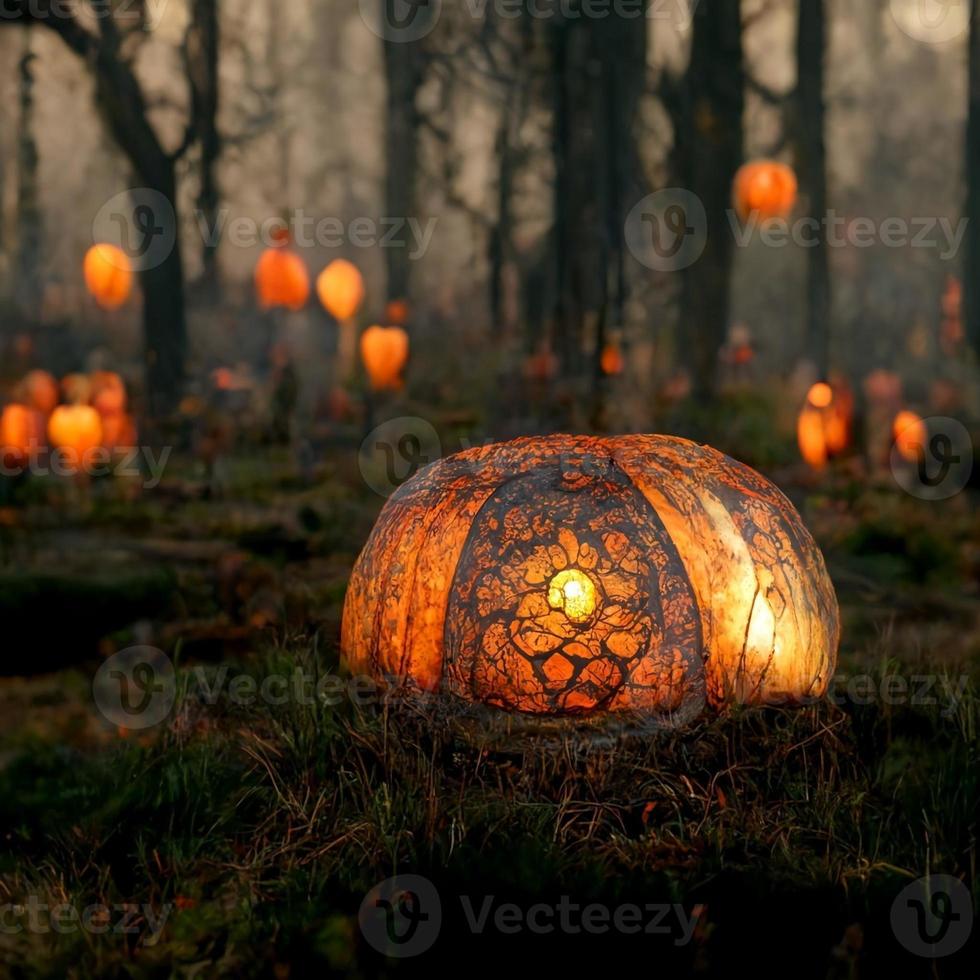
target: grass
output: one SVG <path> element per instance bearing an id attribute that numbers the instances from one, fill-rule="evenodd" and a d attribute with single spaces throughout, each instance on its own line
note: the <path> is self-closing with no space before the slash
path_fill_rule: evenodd
<path id="1" fill-rule="evenodd" d="M 6 969 L 36 975 L 165 975 L 172 965 L 206 964 L 206 975 L 266 975 L 306 956 L 326 969 L 372 974 L 391 967 L 360 938 L 357 910 L 367 889 L 395 872 L 423 874 L 442 894 L 446 935 L 466 928 L 458 896 L 490 896 L 528 904 L 567 894 L 615 906 L 627 901 L 705 905 L 693 943 L 679 949 L 668 939 L 656 946 L 658 960 L 676 970 L 717 968 L 749 953 L 760 968 L 792 953 L 795 973 L 824 977 L 849 925 L 862 921 L 867 932 L 860 956 L 864 966 L 899 961 L 902 952 L 885 930 L 891 900 L 903 884 L 931 869 L 975 879 L 977 815 L 980 811 L 976 694 L 968 689 L 955 711 L 947 705 L 861 706 L 824 702 L 799 711 L 742 710 L 704 719 L 688 730 L 601 746 L 571 740 L 498 753 L 412 713 L 384 707 L 293 703 L 285 706 L 205 704 L 185 668 L 177 710 L 166 728 L 150 738 L 115 738 L 95 753 L 42 743 L 24 745 L 0 773 L 0 821 L 7 829 L 2 858 L 5 901 L 87 905 L 133 902 L 171 911 L 161 936 L 4 935 L 0 944 Z M 280 651 L 248 667 L 260 679 L 296 658 L 312 667 L 309 651 Z M 450 940 L 429 955 L 446 964 L 459 955 L 457 942 Z M 799 962 L 801 943 L 817 958 Z M 527 937 L 514 941 L 515 954 L 529 945 Z"/>
<path id="2" fill-rule="evenodd" d="M 232 644 L 190 645 L 178 656 L 178 699 L 166 725 L 122 736 L 95 713 L 89 686 L 101 649 L 52 675 L 2 682 L 0 712 L 0 908 L 36 902 L 86 907 L 134 904 L 141 910 L 132 934 L 0 929 L 0 973 L 16 977 L 406 975 L 412 972 L 616 968 L 635 963 L 659 976 L 728 974 L 736 964 L 764 977 L 974 976 L 975 940 L 954 957 L 932 963 L 910 957 L 890 927 L 891 904 L 904 885 L 929 872 L 956 875 L 977 895 L 977 815 L 980 811 L 976 597 L 971 575 L 977 535 L 969 509 L 945 510 L 851 484 L 830 485 L 799 501 L 828 554 L 844 610 L 845 640 L 835 697 L 801 710 L 735 710 L 703 717 L 683 731 L 593 739 L 575 735 L 499 743 L 401 703 L 237 703 L 224 695 L 210 704 L 200 680 L 244 672 L 257 681 L 303 669 L 316 677 L 336 671 L 339 612 L 347 569 L 381 501 L 365 502 L 350 474 L 334 474 L 324 493 L 293 487 L 269 470 L 234 502 L 153 498 L 152 541 L 223 541 L 241 559 L 229 583 L 209 556 L 177 550 L 164 563 L 179 583 L 178 623 L 214 623 L 217 637 L 248 629 L 252 586 L 281 591 L 284 617 L 248 634 L 247 655 Z M 528 908 L 536 903 L 678 904 L 694 924 L 690 942 L 678 946 L 678 935 L 473 933 L 462 900 L 479 907 L 486 896 Z M 365 940 L 357 916 L 368 890 L 395 873 L 429 878 L 442 898 L 442 928 L 434 947 L 416 960 L 386 959 Z M 86 518 L 91 534 L 103 534 L 108 512 L 96 506 Z M 935 678 L 930 689 L 908 687 L 920 675 Z M 136 639 L 123 630 L 118 647 Z"/>

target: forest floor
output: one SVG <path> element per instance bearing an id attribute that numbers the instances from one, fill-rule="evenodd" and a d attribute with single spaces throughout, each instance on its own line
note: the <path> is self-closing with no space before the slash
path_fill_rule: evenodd
<path id="1" fill-rule="evenodd" d="M 365 488 L 352 451 L 331 454 L 312 480 L 300 479 L 287 451 L 248 449 L 227 461 L 221 493 L 206 495 L 200 464 L 175 458 L 158 488 L 133 497 L 119 484 L 25 491 L 0 511 L 0 604 L 6 625 L 0 699 L 0 972 L 12 976 L 298 976 L 313 972 L 371 976 L 434 967 L 480 972 L 490 964 L 619 965 L 622 951 L 660 976 L 717 975 L 739 962 L 759 976 L 830 977 L 975 975 L 976 938 L 942 961 L 916 958 L 891 915 L 899 892 L 926 873 L 957 876 L 977 896 L 977 823 L 980 806 L 977 680 L 980 661 L 980 530 L 969 491 L 942 504 L 919 502 L 886 478 L 859 481 L 843 470 L 787 487 L 824 550 L 841 602 L 844 627 L 839 672 L 829 699 L 802 710 L 735 710 L 652 736 L 488 746 L 412 711 L 336 686 L 340 616 L 347 576 L 383 501 Z M 137 732 L 112 724 L 93 699 L 93 677 L 111 653 L 141 642 L 164 649 L 176 665 L 175 703 L 162 724 Z M 441 909 L 411 925 L 428 950 L 415 958 L 385 957 L 359 925 L 359 910 L 370 889 L 394 874 L 424 876 L 438 895 Z M 533 922 L 500 928 L 499 906 L 564 902 L 615 909 L 638 905 L 643 928 L 535 927 Z M 330 677 L 329 696 L 279 695 L 298 669 L 313 686 Z"/>

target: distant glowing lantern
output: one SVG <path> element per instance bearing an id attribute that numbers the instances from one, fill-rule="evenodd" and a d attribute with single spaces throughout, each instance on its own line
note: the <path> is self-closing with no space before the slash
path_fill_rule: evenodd
<path id="1" fill-rule="evenodd" d="M 351 319 L 357 314 L 365 298 L 365 288 L 363 278 L 356 266 L 343 258 L 332 261 L 320 274 L 316 284 L 317 294 L 323 307 L 337 320 L 343 322 Z"/>
<path id="2" fill-rule="evenodd" d="M 86 254 L 83 263 L 83 274 L 87 288 L 99 305 L 108 310 L 113 310 L 122 306 L 131 295 L 133 283 L 133 274 L 131 262 L 125 252 L 113 245 L 104 243 L 92 246 Z"/>
<path id="3" fill-rule="evenodd" d="M 90 400 L 92 405 L 104 416 L 120 413 L 126 409 L 127 401 L 127 396 L 125 384 L 119 374 L 109 371 L 96 371 L 90 376 L 91 396 Z"/>
<path id="4" fill-rule="evenodd" d="M 278 244 L 265 250 L 257 263 L 255 271 L 255 281 L 257 294 L 260 305 L 265 309 L 284 308 L 294 311 L 301 309 L 307 302 L 310 290 L 309 276 L 304 261 L 284 244 Z"/>
<path id="5" fill-rule="evenodd" d="M 912 411 L 904 410 L 898 413 L 894 421 L 892 434 L 896 450 L 902 458 L 910 462 L 917 463 L 923 455 L 928 439 L 927 428 L 922 418 Z"/>
<path id="6" fill-rule="evenodd" d="M 607 376 L 617 376 L 623 373 L 624 367 L 624 361 L 622 353 L 618 344 L 610 342 L 604 346 L 600 356 L 600 367 L 603 374 Z"/>
<path id="7" fill-rule="evenodd" d="M 844 452 L 850 443 L 853 408 L 853 398 L 845 382 L 841 379 L 833 386 L 825 382 L 818 382 L 811 387 L 798 419 L 797 432 L 799 449 L 804 460 L 815 469 L 822 469 L 831 458 Z"/>
<path id="8" fill-rule="evenodd" d="M 535 353 L 528 358 L 525 364 L 524 371 L 525 375 L 529 380 L 540 383 L 547 382 L 556 376 L 559 368 L 558 359 L 551 349 L 547 342 L 543 342 Z"/>
<path id="9" fill-rule="evenodd" d="M 398 678 L 419 689 L 441 692 L 458 702 L 547 718 L 620 716 L 679 721 L 692 717 L 705 703 L 804 703 L 825 693 L 835 670 L 840 611 L 819 550 L 789 501 L 759 474 L 708 447 L 666 436 L 585 437 L 553 436 L 472 449 L 437 461 L 404 483 L 387 502 L 353 572 L 344 606 L 341 645 L 344 661 L 353 673 Z"/>
<path id="10" fill-rule="evenodd" d="M 742 220 L 747 221 L 754 216 L 763 221 L 786 217 L 791 213 L 797 199 L 798 185 L 795 173 L 789 166 L 775 161 L 761 160 L 748 163 L 741 167 L 735 176 L 733 193 L 735 209 Z"/>
<path id="11" fill-rule="evenodd" d="M 32 370 L 24 377 L 17 388 L 19 400 L 47 416 L 56 407 L 60 399 L 60 390 L 57 380 L 49 372 L 42 370 Z"/>
<path id="12" fill-rule="evenodd" d="M 5 466 L 15 468 L 24 466 L 32 453 L 43 447 L 45 440 L 45 427 L 43 414 L 30 407 L 19 404 L 10 404 L 5 407 L 0 415 L 0 452 Z"/>
<path id="13" fill-rule="evenodd" d="M 98 412 L 93 407 L 85 405 L 62 405 L 55 409 L 48 421 L 48 437 L 52 446 L 60 448 L 76 467 L 88 452 L 102 445 L 103 435 L 103 424 Z"/>
<path id="14" fill-rule="evenodd" d="M 409 337 L 405 330 L 400 327 L 390 327 L 372 326 L 365 331 L 361 338 L 361 356 L 373 390 L 397 389 L 402 386 L 401 374 L 409 355 Z"/>
<path id="15" fill-rule="evenodd" d="M 406 300 L 402 299 L 398 299 L 387 302 L 384 319 L 385 325 L 392 326 L 399 326 L 404 327 L 408 322 L 410 315 L 410 307 Z"/>

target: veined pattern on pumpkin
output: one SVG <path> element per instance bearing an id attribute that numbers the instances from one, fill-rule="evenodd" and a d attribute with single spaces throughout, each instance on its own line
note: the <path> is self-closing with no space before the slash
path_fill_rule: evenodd
<path id="1" fill-rule="evenodd" d="M 559 464 L 541 466 L 504 484 L 485 504 L 473 523 L 457 569 L 446 621 L 447 678 L 451 691 L 489 704 L 530 713 L 579 714 L 603 708 L 672 711 L 704 691 L 699 620 L 694 595 L 676 551 L 656 513 L 617 468 L 590 478 L 563 473 Z"/>

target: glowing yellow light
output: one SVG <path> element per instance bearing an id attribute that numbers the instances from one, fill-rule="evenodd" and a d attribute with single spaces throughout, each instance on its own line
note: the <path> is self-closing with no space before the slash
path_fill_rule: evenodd
<path id="1" fill-rule="evenodd" d="M 810 404 L 817 408 L 826 408 L 830 406 L 833 400 L 833 390 L 827 383 L 820 382 L 813 385 L 809 391 L 808 396 L 808 400 Z"/>
<path id="2" fill-rule="evenodd" d="M 551 579 L 548 589 L 548 602 L 551 608 L 562 611 L 573 623 L 584 623 L 591 619 L 597 607 L 597 595 L 595 585 L 589 576 L 578 570 L 573 569 L 560 572 Z"/>

